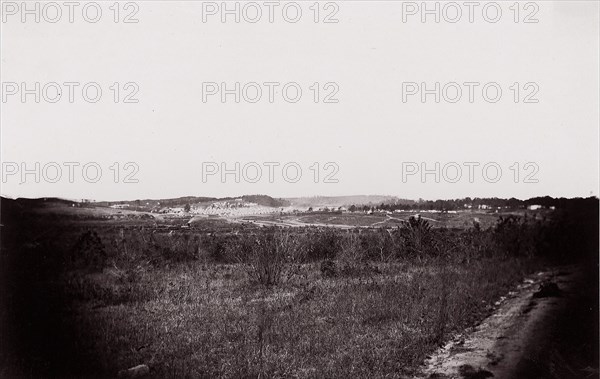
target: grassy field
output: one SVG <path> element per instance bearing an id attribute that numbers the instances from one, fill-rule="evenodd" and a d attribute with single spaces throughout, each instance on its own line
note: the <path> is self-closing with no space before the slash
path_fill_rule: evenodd
<path id="1" fill-rule="evenodd" d="M 427 356 L 456 332 L 474 325 L 493 310 L 493 304 L 528 274 L 553 262 L 576 259 L 564 251 L 588 251 L 597 245 L 597 226 L 588 215 L 580 219 L 555 217 L 551 220 L 514 217 L 499 219 L 491 228 L 435 228 L 426 220 L 413 219 L 392 229 L 270 228 L 210 218 L 184 229 L 185 219 L 151 219 L 134 214 L 131 218 L 83 216 L 72 209 L 61 215 L 59 208 L 41 211 L 3 202 L 1 271 L 3 293 L 0 311 L 0 377 L 115 377 L 119 371 L 144 363 L 150 367 L 149 377 L 231 378 L 330 377 L 400 378 L 412 375 Z M 302 215 L 313 223 L 338 222 L 369 224 L 375 215 Z"/>
<path id="2" fill-rule="evenodd" d="M 367 214 L 360 212 L 317 212 L 294 214 L 278 214 L 246 217 L 242 219 L 270 225 L 292 226 L 315 225 L 346 227 L 375 227 L 396 228 L 411 217 L 419 215 L 424 219 L 430 222 L 432 227 L 439 228 L 468 229 L 476 222 L 483 228 L 488 228 L 494 225 L 499 218 L 511 215 L 523 216 L 527 214 L 532 217 L 542 217 L 542 212 L 529 212 L 524 210 L 505 212 L 472 211 L 468 210 L 455 213 L 408 211 L 394 213 L 389 215 L 381 213 Z"/>
<path id="3" fill-rule="evenodd" d="M 99 358 L 97 371 L 107 374 L 142 363 L 150 364 L 156 377 L 303 377 L 399 377 L 410 374 L 424 358 L 453 332 L 471 325 L 489 313 L 494 302 L 535 266 L 526 262 L 485 260 L 467 266 L 447 265 L 435 261 L 424 265 L 378 264 L 358 275 L 323 278 L 317 265 L 302 265 L 296 277 L 284 284 L 267 288 L 249 284 L 244 271 L 239 265 L 217 265 L 207 268 L 200 264 L 179 265 L 166 269 L 138 272 L 136 279 L 123 279 L 118 272 L 108 270 L 100 274 L 79 277 L 71 297 L 81 299 L 75 311 L 81 318 L 81 340 L 91 342 L 82 347 L 90 356 Z"/>

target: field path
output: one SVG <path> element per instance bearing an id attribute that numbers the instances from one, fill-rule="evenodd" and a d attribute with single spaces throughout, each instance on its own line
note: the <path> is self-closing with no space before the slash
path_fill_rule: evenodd
<path id="1" fill-rule="evenodd" d="M 542 350 L 554 343 L 552 331 L 557 329 L 559 316 L 564 314 L 572 299 L 578 295 L 576 289 L 582 289 L 582 271 L 573 266 L 544 272 L 540 272 L 526 279 L 518 288 L 496 303 L 498 307 L 494 313 L 486 319 L 470 333 L 459 335 L 435 353 L 426 361 L 418 378 L 514 378 L 537 377 L 525 374 L 547 369 L 546 365 L 553 365 L 549 360 L 550 349 Z M 539 297 L 540 283 L 556 283 L 561 291 L 558 296 Z M 585 377 L 584 372 L 574 372 L 574 377 Z"/>

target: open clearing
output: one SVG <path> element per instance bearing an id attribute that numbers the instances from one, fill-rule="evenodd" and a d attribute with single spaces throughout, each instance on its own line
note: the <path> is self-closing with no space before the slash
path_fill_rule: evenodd
<path id="1" fill-rule="evenodd" d="M 598 241 L 581 237 L 595 231 L 592 224 L 554 223 L 532 218 L 503 218 L 484 212 L 426 213 L 405 223 L 414 212 L 375 215 L 328 212 L 265 215 L 237 218 L 202 216 L 188 224 L 189 216 L 53 205 L 29 209 L 25 204 L 2 202 L 2 285 L 0 371 L 1 377 L 84 377 L 113 378 L 121 371 L 138 366 L 147 378 L 367 378 L 454 377 L 477 378 L 489 372 L 500 378 L 576 378 L 597 376 L 597 360 L 579 351 L 567 351 L 559 346 L 583 346 L 592 353 L 595 345 L 579 342 L 597 335 L 564 328 L 566 318 L 581 319 L 576 325 L 593 325 L 585 309 L 597 309 L 596 300 L 574 301 L 568 294 L 581 292 L 581 283 L 597 283 L 597 279 L 576 280 L 578 270 L 554 266 L 574 251 L 587 249 Z M 550 280 L 559 286 L 564 297 L 531 299 L 540 282 Z M 534 364 L 548 350 L 559 368 Z M 495 223 L 489 228 L 472 226 L 475 216 L 483 223 Z M 557 335 L 543 333 L 549 329 L 570 332 Z M 264 227 L 269 223 L 294 227 Z"/>

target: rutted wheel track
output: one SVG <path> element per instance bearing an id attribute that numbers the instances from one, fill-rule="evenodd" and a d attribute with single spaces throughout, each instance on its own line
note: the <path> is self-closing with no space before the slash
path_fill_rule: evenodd
<path id="1" fill-rule="evenodd" d="M 538 273 L 527 279 L 513 292 L 498 302 L 496 311 L 468 334 L 457 336 L 426 360 L 420 374 L 415 378 L 524 378 L 523 372 L 533 346 L 547 344 L 548 330 L 554 327 L 557 317 L 568 305 L 569 299 L 576 295 L 575 288 L 581 288 L 583 274 L 575 267 L 569 267 Z M 551 282 L 557 284 L 560 289 L 560 296 L 533 296 L 539 291 L 541 283 Z"/>

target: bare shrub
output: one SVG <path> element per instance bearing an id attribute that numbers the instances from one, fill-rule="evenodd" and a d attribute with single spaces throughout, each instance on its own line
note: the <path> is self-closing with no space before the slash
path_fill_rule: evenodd
<path id="1" fill-rule="evenodd" d="M 314 261 L 325 259 L 334 259 L 339 251 L 340 239 L 339 232 L 333 228 L 326 228 L 311 232 L 305 235 L 305 246 L 307 259 Z"/>
<path id="2" fill-rule="evenodd" d="M 158 235 L 153 233 L 153 242 L 157 248 L 159 248 L 162 253 L 164 259 L 175 262 L 180 262 L 194 260 L 198 259 L 198 254 L 201 241 L 199 236 L 187 233 L 166 233 Z"/>
<path id="3" fill-rule="evenodd" d="M 350 233 L 343 236 L 340 240 L 340 252 L 338 255 L 338 260 L 343 263 L 352 265 L 361 262 L 364 258 L 363 250 L 361 248 L 359 235 L 356 233 Z"/>
<path id="4" fill-rule="evenodd" d="M 387 262 L 393 259 L 398 254 L 398 245 L 397 236 L 390 230 L 382 228 L 376 229 L 378 230 L 361 233 L 360 238 L 360 245 L 365 258 L 371 260 L 375 260 L 383 262 Z"/>
<path id="5" fill-rule="evenodd" d="M 246 265 L 248 274 L 251 280 L 266 286 L 276 285 L 287 280 L 295 274 L 299 268 L 299 264 L 304 258 L 304 249 L 298 238 L 293 237 L 290 233 L 279 230 L 269 233 L 262 233 L 254 238 L 254 240 L 246 240 L 242 239 L 235 242 L 231 242 L 227 247 L 227 255 L 231 257 L 236 261 Z"/>
<path id="6" fill-rule="evenodd" d="M 230 263 L 231 259 L 227 251 L 227 245 L 231 243 L 231 239 L 227 240 L 223 237 L 218 235 L 215 233 L 210 233 L 202 237 L 198 249 L 198 257 L 206 262 L 208 259 L 214 262 L 225 263 Z"/>
<path id="7" fill-rule="evenodd" d="M 354 277 L 370 276 L 374 274 L 380 273 L 377 267 L 370 265 L 365 251 L 361 245 L 361 239 L 359 234 L 352 232 L 342 236 L 340 240 L 340 251 L 337 257 L 338 266 L 337 271 L 341 276 Z M 382 249 L 393 254 L 393 242 L 384 236 L 384 243 L 379 245 L 375 244 L 374 246 L 380 254 L 380 259 Z M 324 263 L 327 261 L 323 261 L 321 265 L 321 271 L 324 275 Z M 390 234 L 388 237 L 393 239 Z"/>
<path id="8" fill-rule="evenodd" d="M 455 239 L 460 255 L 461 263 L 470 263 L 475 259 L 483 258 L 493 252 L 493 243 L 490 232 L 481 230 L 480 225 L 475 223 L 473 227 L 458 234 Z"/>

